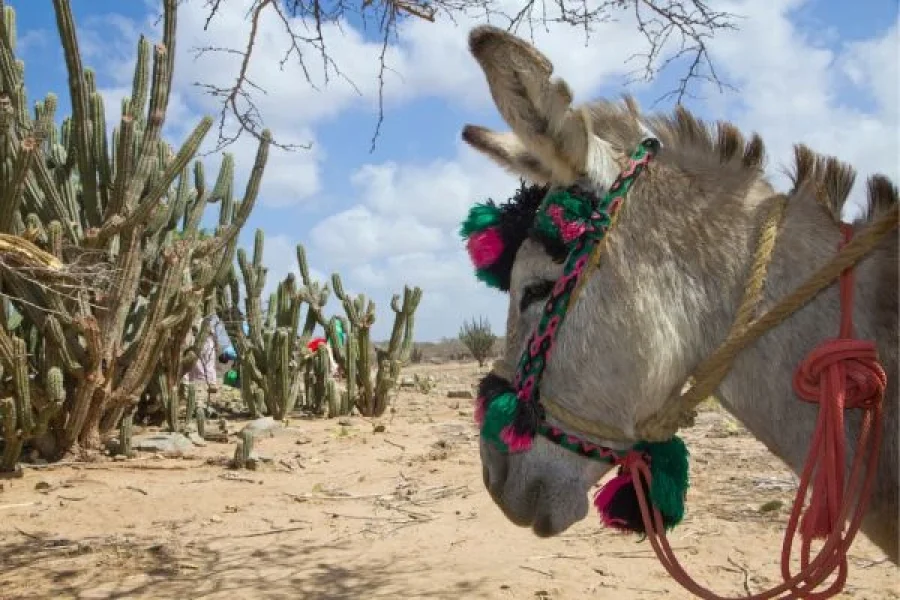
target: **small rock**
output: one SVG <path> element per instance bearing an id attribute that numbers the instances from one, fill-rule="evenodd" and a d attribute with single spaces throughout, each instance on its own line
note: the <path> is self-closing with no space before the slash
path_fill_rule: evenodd
<path id="1" fill-rule="evenodd" d="M 221 517 L 217 515 L 212 515 L 214 516 L 210 517 L 210 521 L 214 523 L 220 523 L 223 521 L 222 517 Z"/>
<path id="2" fill-rule="evenodd" d="M 190 439 L 180 433 L 158 433 L 154 434 L 141 435 L 132 437 L 132 446 L 135 451 L 155 452 L 157 456 L 161 458 L 167 456 L 182 456 L 189 453 L 194 450 L 194 445 Z"/>
<path id="3" fill-rule="evenodd" d="M 474 396 L 471 390 L 451 390 L 447 392 L 447 397 L 453 399 L 473 399 Z"/>
<path id="4" fill-rule="evenodd" d="M 781 500 L 773 500 L 765 503 L 761 505 L 758 509 L 760 513 L 766 513 L 776 511 L 782 508 L 784 504 Z"/>
<path id="5" fill-rule="evenodd" d="M 48 490 L 52 487 L 51 486 L 48 482 L 44 481 L 40 481 L 35 484 L 35 490 Z"/>
<path id="6" fill-rule="evenodd" d="M 403 377 L 400 382 L 400 388 L 415 388 L 415 380 L 410 377 Z"/>
<path id="7" fill-rule="evenodd" d="M 274 430 L 282 428 L 282 424 L 270 416 L 257 419 L 245 425 L 242 429 L 242 431 L 252 431 L 255 433 L 262 433 L 264 432 L 269 433 L 269 437 L 274 437 Z"/>
<path id="8" fill-rule="evenodd" d="M 273 462 L 273 458 L 267 455 L 261 455 L 254 452 L 250 455 L 249 459 L 256 462 L 269 463 Z"/>
<path id="9" fill-rule="evenodd" d="M 207 445 L 207 443 L 199 434 L 195 432 L 191 432 L 187 437 L 194 445 L 199 447 L 203 447 Z"/>
<path id="10" fill-rule="evenodd" d="M 375 424 L 373 428 L 373 432 L 376 433 L 381 433 L 385 432 L 386 428 L 384 424 Z"/>

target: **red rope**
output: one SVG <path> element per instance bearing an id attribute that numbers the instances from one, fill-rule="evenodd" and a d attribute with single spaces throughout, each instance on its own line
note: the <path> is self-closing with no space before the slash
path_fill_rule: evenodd
<path id="1" fill-rule="evenodd" d="M 882 402 L 886 386 L 886 375 L 878 360 L 874 342 L 853 339 L 853 270 L 848 268 L 840 277 L 841 322 L 838 338 L 825 341 L 808 355 L 795 372 L 794 389 L 801 400 L 819 404 L 818 418 L 785 534 L 781 558 L 781 571 L 783 583 L 767 591 L 743 598 L 753 600 L 798 598 L 821 599 L 833 597 L 843 589 L 847 575 L 847 554 L 865 513 L 873 485 L 882 435 Z M 665 536 L 662 518 L 658 510 L 651 509 L 642 486 L 635 486 L 647 537 L 663 565 L 674 579 L 689 591 L 706 600 L 728 600 L 697 584 L 678 562 Z M 845 409 L 861 409 L 863 413 L 854 458 L 846 488 L 844 478 L 846 468 L 844 426 Z M 650 469 L 639 455 L 629 464 L 633 479 L 651 481 Z M 792 544 L 799 527 L 801 540 L 800 573 L 791 575 Z M 810 560 L 812 539 L 825 538 L 822 549 Z M 850 241 L 853 229 L 843 225 L 841 247 Z M 816 590 L 829 576 L 836 573 L 833 583 L 824 589 Z M 803 505 L 811 484 L 812 490 L 808 509 L 803 514 Z M 845 533 L 843 526 L 849 518 L 850 522 Z M 854 494 L 844 492 L 856 490 L 854 506 Z"/>

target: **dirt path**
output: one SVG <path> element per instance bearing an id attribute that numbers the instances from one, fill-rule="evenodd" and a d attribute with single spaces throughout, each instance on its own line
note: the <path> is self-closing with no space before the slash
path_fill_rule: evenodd
<path id="1" fill-rule="evenodd" d="M 407 371 L 432 374 L 440 384 L 430 395 L 402 391 L 394 415 L 381 420 L 386 430 L 376 433 L 371 422 L 353 417 L 346 426 L 334 421 L 295 421 L 282 434 L 257 441 L 257 452 L 273 459 L 255 471 L 230 471 L 221 462 L 232 455 L 235 441 L 198 448 L 194 457 L 178 459 L 141 456 L 131 461 L 28 469 L 25 478 L 0 482 L 0 598 L 335 599 L 471 599 L 690 598 L 668 578 L 646 542 L 602 531 L 594 514 L 560 537 L 544 540 L 507 522 L 483 489 L 470 401 L 447 399 L 447 389 L 464 389 L 476 381 L 477 369 L 471 365 L 420 366 Z M 775 582 L 781 534 L 794 485 L 792 476 L 726 414 L 713 410 L 701 413 L 697 426 L 686 435 L 693 457 L 687 519 L 670 538 L 681 559 L 700 581 L 737 597 Z M 846 598 L 898 599 L 898 570 L 862 537 L 854 544 Z"/>

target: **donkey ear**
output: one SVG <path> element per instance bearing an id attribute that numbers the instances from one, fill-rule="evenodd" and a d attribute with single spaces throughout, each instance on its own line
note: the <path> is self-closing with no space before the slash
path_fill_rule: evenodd
<path id="1" fill-rule="evenodd" d="M 528 150 L 514 133 L 508 132 L 497 132 L 484 127 L 473 125 L 466 125 L 462 132 L 462 139 L 476 150 L 485 154 L 501 166 L 515 174 L 520 175 L 531 182 L 542 185 L 550 183 L 553 177 L 549 168 L 543 164 L 538 156 Z"/>
<path id="2" fill-rule="evenodd" d="M 557 183 L 571 183 L 586 172 L 593 135 L 589 111 L 584 107 L 571 108 L 573 96 L 568 84 L 559 79 L 551 81 L 553 64 L 533 46 L 501 29 L 490 26 L 479 26 L 471 31 L 469 37 L 470 51 L 484 72 L 496 107 L 523 145 L 547 166 Z"/>

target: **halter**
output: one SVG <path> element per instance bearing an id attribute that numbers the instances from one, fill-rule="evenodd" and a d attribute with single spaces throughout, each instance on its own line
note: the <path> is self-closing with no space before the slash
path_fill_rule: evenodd
<path id="1" fill-rule="evenodd" d="M 479 387 L 475 418 L 481 428 L 481 435 L 504 452 L 515 453 L 529 450 L 536 434 L 585 458 L 620 466 L 620 474 L 600 490 L 594 501 L 606 525 L 623 530 L 642 531 L 643 527 L 632 476 L 627 468 L 639 455 L 651 467 L 652 479 L 649 492 L 653 506 L 661 511 L 667 529 L 682 520 L 688 479 L 687 449 L 676 435 L 663 442 L 640 442 L 624 452 L 590 442 L 549 424 L 546 419 L 547 410 L 540 396 L 540 385 L 558 333 L 569 310 L 573 307 L 590 275 L 598 266 L 608 232 L 614 226 L 621 207 L 630 189 L 661 148 L 659 141 L 651 137 L 643 140 L 631 155 L 628 164 L 601 198 L 578 184 L 548 194 L 536 211 L 531 231 L 552 243 L 561 244 L 567 252 L 562 275 L 555 283 L 536 328 L 529 338 L 511 381 L 494 372 L 483 379 Z M 491 205 L 475 206 L 463 228 L 470 255 L 478 270 L 478 277 L 488 283 L 502 281 L 508 289 L 508 277 L 496 272 L 502 255 L 514 254 L 516 249 L 503 242 L 498 209 L 491 219 Z"/>

